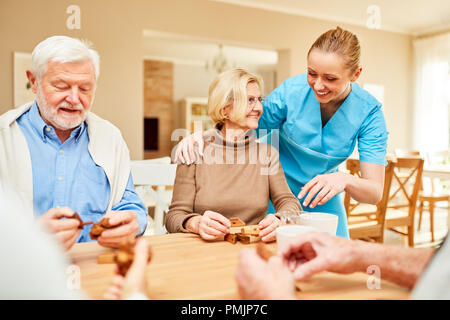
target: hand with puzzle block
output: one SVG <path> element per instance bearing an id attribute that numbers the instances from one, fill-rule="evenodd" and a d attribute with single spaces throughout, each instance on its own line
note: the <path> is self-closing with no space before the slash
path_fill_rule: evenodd
<path id="1" fill-rule="evenodd" d="M 209 211 L 205 211 L 203 215 L 198 215 L 191 218 L 186 222 L 186 229 L 193 233 L 199 234 L 203 240 L 215 240 L 224 236 L 229 233 L 231 227 L 231 223 L 229 219 L 217 212 L 212 211 L 208 210 Z"/>
<path id="2" fill-rule="evenodd" d="M 105 247 L 118 248 L 123 242 L 132 241 L 136 238 L 136 233 L 139 227 L 136 211 L 128 210 L 123 210 L 121 211 L 108 211 L 99 222 L 94 224 L 91 229 L 90 234 L 91 239 L 97 240 L 99 244 Z"/>
<path id="3" fill-rule="evenodd" d="M 232 225 L 228 234 L 224 236 L 224 240 L 234 244 L 238 241 L 245 244 L 261 241 L 266 242 L 270 242 L 276 240 L 275 229 L 280 225 L 280 221 L 274 214 L 269 214 L 257 225 L 246 225 L 243 221 L 236 217 L 230 218 Z"/>
<path id="4" fill-rule="evenodd" d="M 280 220 L 273 214 L 268 215 L 257 225 L 247 225 L 242 220 L 237 217 L 233 217 L 229 219 L 219 213 L 212 211 L 204 211 L 206 212 L 202 215 L 195 216 L 186 221 L 186 229 L 201 236 L 205 240 L 216 240 L 222 238 L 231 243 L 235 243 L 239 241 L 246 244 L 256 242 L 261 240 L 265 242 L 270 242 L 275 240 L 275 230 L 280 224 Z"/>
<path id="5" fill-rule="evenodd" d="M 123 244 L 113 257 L 116 264 L 116 275 L 113 279 L 111 284 L 107 289 L 103 297 L 108 300 L 129 299 L 147 299 L 146 268 L 152 257 L 152 251 L 145 239 L 139 239 L 135 242 L 128 242 Z"/>
<path id="6" fill-rule="evenodd" d="M 79 214 L 68 207 L 64 207 L 60 208 L 53 208 L 49 210 L 36 220 L 45 227 L 48 231 L 52 232 L 59 241 L 68 250 L 74 245 L 82 230 L 85 225 L 93 223 L 91 221 L 87 222 L 83 222 Z"/>

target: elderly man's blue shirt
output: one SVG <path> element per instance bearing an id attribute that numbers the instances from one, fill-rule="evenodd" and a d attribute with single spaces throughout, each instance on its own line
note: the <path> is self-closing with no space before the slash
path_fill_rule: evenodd
<path id="1" fill-rule="evenodd" d="M 85 122 L 71 132 L 69 139 L 62 143 L 57 136 L 53 127 L 46 124 L 41 117 L 35 101 L 31 108 L 16 121 L 25 135 L 30 153 L 32 164 L 34 211 L 36 217 L 40 216 L 50 209 L 57 207 L 69 207 L 80 214 L 81 218 L 85 221 L 91 220 L 95 222 L 99 221 L 105 213 L 110 197 L 110 187 L 108 179 L 103 169 L 94 162 L 88 150 L 89 139 L 87 126 Z M 127 186 L 120 202 L 111 209 L 115 211 L 126 210 L 132 210 L 137 213 L 139 226 L 138 235 L 144 233 L 147 223 L 147 213 L 144 205 L 134 189 L 131 173 Z M 77 242 L 83 242 L 90 241 L 89 233 L 91 226 L 85 226 Z"/>

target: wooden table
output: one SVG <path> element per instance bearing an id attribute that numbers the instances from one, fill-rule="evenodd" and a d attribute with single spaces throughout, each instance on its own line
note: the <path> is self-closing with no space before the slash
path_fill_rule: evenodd
<path id="1" fill-rule="evenodd" d="M 235 277 L 235 273 L 238 260 L 238 252 L 243 248 L 255 247 L 255 244 L 246 245 L 239 243 L 234 245 L 225 241 L 207 242 L 192 234 L 166 234 L 146 237 L 153 249 L 153 257 L 147 271 L 148 287 L 148 296 L 153 299 L 239 299 Z M 300 284 L 302 291 L 297 293 L 298 299 L 407 299 L 410 295 L 408 290 L 382 280 L 380 289 L 369 290 L 366 283 L 370 275 L 362 273 L 357 273 L 349 275 L 341 275 L 324 272 L 314 276 L 309 280 Z M 99 246 L 96 242 L 76 244 L 69 252 L 73 262 L 81 268 L 81 287 L 91 297 L 95 299 L 101 299 L 113 276 L 114 264 L 97 264 L 97 256 L 102 253 L 112 252 L 112 250 Z M 272 250 L 276 251 L 276 243 L 270 244 Z"/>

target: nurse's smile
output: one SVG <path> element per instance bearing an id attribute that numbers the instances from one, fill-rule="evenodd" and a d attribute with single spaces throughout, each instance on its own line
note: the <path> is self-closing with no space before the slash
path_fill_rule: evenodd
<path id="1" fill-rule="evenodd" d="M 345 99 L 349 92 L 351 87 L 352 75 L 346 67 L 344 58 L 339 54 L 332 52 L 328 52 L 318 49 L 313 49 L 308 56 L 308 69 L 307 80 L 309 85 L 312 89 L 317 99 L 321 103 L 337 103 Z"/>

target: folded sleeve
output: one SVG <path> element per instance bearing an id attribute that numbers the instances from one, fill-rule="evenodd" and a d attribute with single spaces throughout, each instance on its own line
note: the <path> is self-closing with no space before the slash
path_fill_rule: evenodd
<path id="1" fill-rule="evenodd" d="M 383 165 L 384 166 L 387 164 L 386 157 L 388 134 L 386 127 L 385 119 L 380 105 L 370 113 L 363 123 L 359 131 L 358 138 L 358 146 L 359 158 L 361 162 L 365 162 Z"/>
<path id="2" fill-rule="evenodd" d="M 177 169 L 171 205 L 170 204 L 169 211 L 164 217 L 166 229 L 169 233 L 184 232 L 188 233 L 191 232 L 184 227 L 185 222 L 190 218 L 199 214 L 193 212 L 196 192 L 196 184 L 195 179 L 196 165 L 192 164 L 193 165 L 178 164 Z"/>

